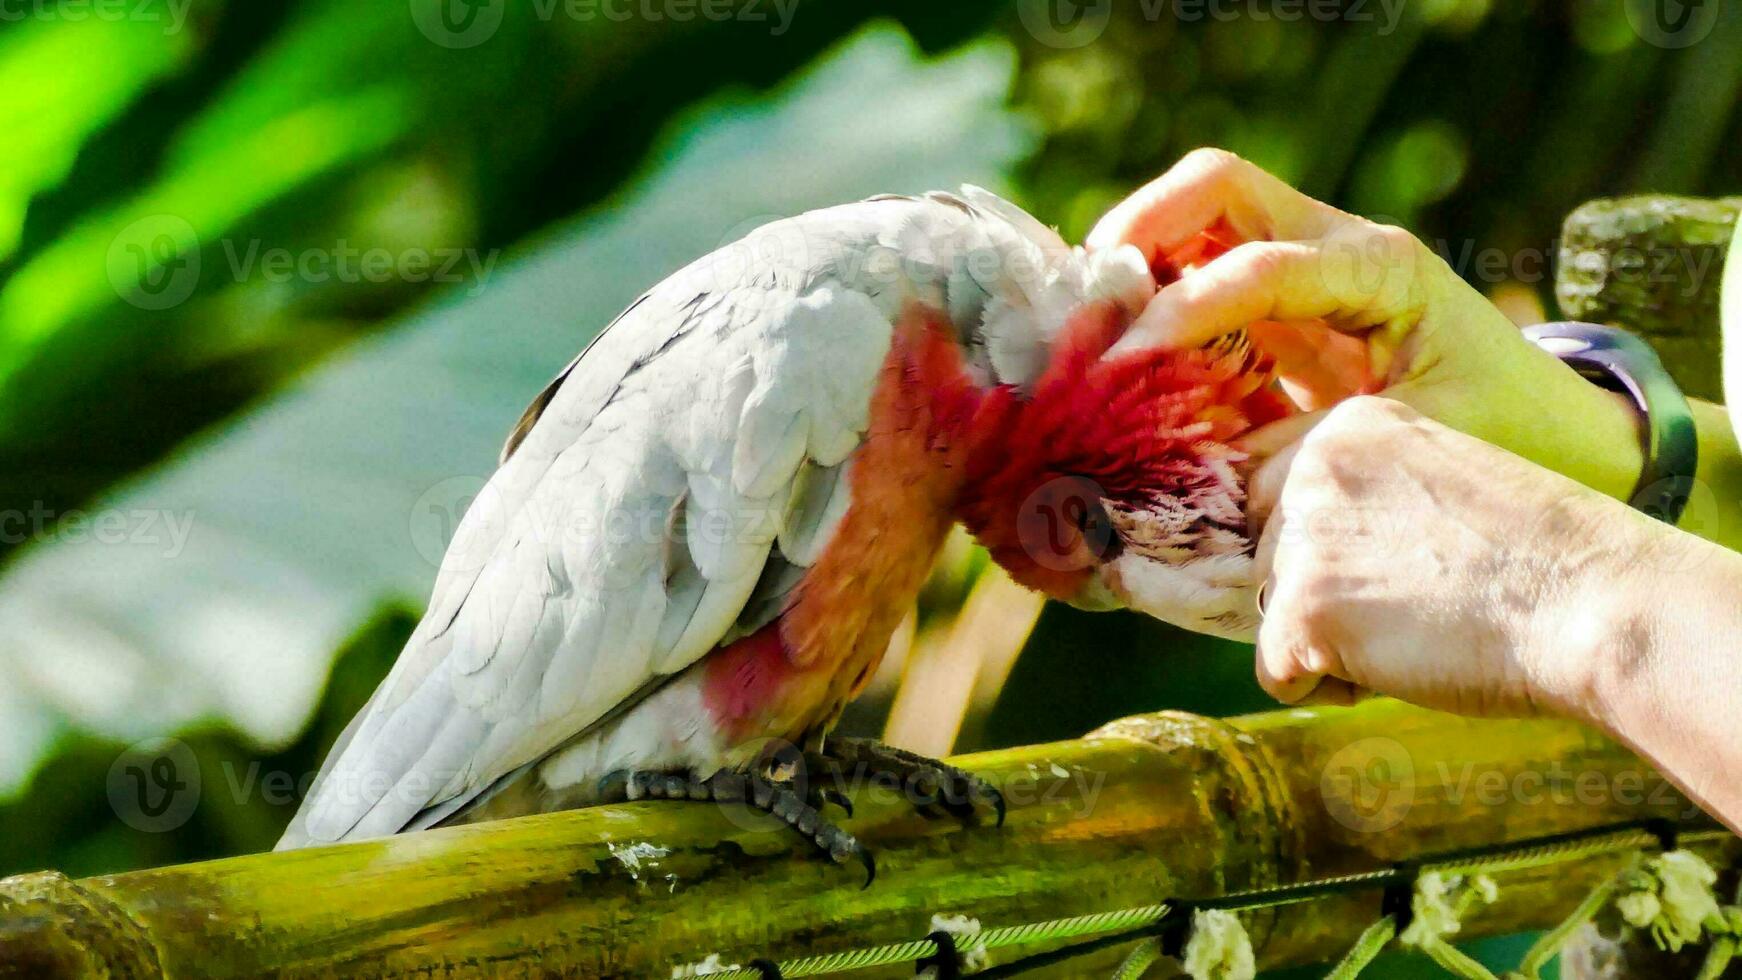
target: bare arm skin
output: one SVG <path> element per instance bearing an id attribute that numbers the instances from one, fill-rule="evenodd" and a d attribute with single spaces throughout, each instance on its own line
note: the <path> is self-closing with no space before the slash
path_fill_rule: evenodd
<path id="1" fill-rule="evenodd" d="M 1269 513 L 1258 552 L 1259 574 L 1268 576 L 1267 613 L 1258 639 L 1257 674 L 1264 687 L 1281 701 L 1350 704 L 1374 690 L 1439 709 L 1484 716 L 1552 714 L 1580 719 L 1626 742 L 1732 828 L 1742 825 L 1742 555 L 1660 523 L 1575 482 L 1430 420 L 1389 398 L 1357 397 L 1339 405 L 1297 445 L 1277 457 L 1256 503 Z"/>

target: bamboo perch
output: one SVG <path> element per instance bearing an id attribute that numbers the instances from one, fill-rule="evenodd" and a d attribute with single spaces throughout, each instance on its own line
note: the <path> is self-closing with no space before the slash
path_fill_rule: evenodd
<path id="1" fill-rule="evenodd" d="M 1641 762 L 1613 743 L 1572 724 L 1548 720 L 1482 723 L 1378 700 L 1356 710 L 1293 710 L 1220 721 L 1173 713 L 1126 719 L 1081 740 L 978 754 L 961 762 L 1004 788 L 1011 810 L 1004 828 L 926 819 L 874 787 L 856 794 L 859 815 L 848 824 L 878 851 L 880 877 L 866 890 L 854 868 L 829 865 L 759 816 L 702 803 L 638 803 L 447 829 L 352 845 L 260 855 L 73 881 L 49 872 L 0 881 L 0 975 L 228 977 L 554 974 L 572 976 L 671 976 L 674 968 L 717 956 L 728 965 L 923 938 L 934 914 L 964 914 L 991 928 L 1373 869 L 1429 853 L 1643 818 L 1683 820 L 1696 812 Z M 1324 961 L 1338 956 L 1378 914 L 1380 896 L 1363 892 L 1255 914 L 1249 924 L 1261 967 Z M 1545 926 L 1564 914 L 1620 861 L 1603 858 L 1499 875 L 1501 900 L 1469 919 L 1463 936 L 1480 936 Z"/>
<path id="2" fill-rule="evenodd" d="M 1627 327 L 1649 339 L 1686 393 L 1713 401 L 1722 401 L 1719 317 L 1719 297 L 1724 261 L 1742 198 L 1702 199 L 1654 195 L 1589 201 L 1571 213 L 1564 222 L 1555 291 L 1564 316 Z"/>

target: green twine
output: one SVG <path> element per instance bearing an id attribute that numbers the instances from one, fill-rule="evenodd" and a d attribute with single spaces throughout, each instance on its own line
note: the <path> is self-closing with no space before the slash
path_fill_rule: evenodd
<path id="1" fill-rule="evenodd" d="M 1161 956 L 1161 943 L 1158 938 L 1152 937 L 1138 942 L 1115 970 L 1111 980 L 1140 980 Z"/>
<path id="2" fill-rule="evenodd" d="M 1396 918 L 1389 915 L 1367 927 L 1351 948 L 1327 976 L 1325 980 L 1355 980 L 1378 956 L 1398 933 Z"/>
<path id="3" fill-rule="evenodd" d="M 1578 929 L 1590 922 L 1614 899 L 1627 872 L 1623 871 L 1597 887 L 1559 924 L 1542 935 L 1524 955 L 1517 972 L 1526 980 L 1538 980 L 1541 970 L 1560 953 L 1565 944 Z"/>
<path id="4" fill-rule="evenodd" d="M 1731 905 L 1724 907 L 1722 911 L 1727 927 L 1723 934 L 1717 936 L 1712 943 L 1695 980 L 1717 980 L 1722 974 L 1739 951 L 1739 946 L 1742 942 L 1742 883 L 1739 883 Z"/>

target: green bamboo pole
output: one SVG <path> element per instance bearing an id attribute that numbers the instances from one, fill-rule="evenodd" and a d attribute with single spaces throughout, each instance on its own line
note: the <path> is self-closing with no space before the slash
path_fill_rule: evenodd
<path id="1" fill-rule="evenodd" d="M 820 861 L 761 818 L 706 803 L 638 803 L 441 830 L 351 845 L 238 858 L 72 881 L 48 872 L 0 881 L 0 975 L 228 977 L 255 976 L 671 976 L 673 968 L 706 960 L 738 965 L 917 939 L 932 931 L 933 914 L 972 916 L 986 929 L 1374 869 L 1419 855 L 1641 818 L 1681 819 L 1695 812 L 1651 770 L 1620 747 L 1575 725 L 1556 721 L 1483 723 L 1379 700 L 1356 710 L 1294 710 L 1221 721 L 1170 713 L 1126 719 L 1084 739 L 969 756 L 961 762 L 1002 787 L 1011 807 L 1003 829 L 927 819 L 871 788 L 857 794 L 857 817 L 847 823 L 877 850 L 881 873 L 868 890 L 855 870 Z M 1251 915 L 1249 927 L 1262 966 L 1336 960 L 1378 916 L 1378 894 L 1346 895 Z M 1505 873 L 1499 902 L 1471 916 L 1460 938 L 1549 926 L 1620 865 L 1617 857 Z"/>

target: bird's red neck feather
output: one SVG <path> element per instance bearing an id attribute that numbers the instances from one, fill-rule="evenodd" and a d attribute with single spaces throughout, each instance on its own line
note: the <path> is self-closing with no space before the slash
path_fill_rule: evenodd
<path id="1" fill-rule="evenodd" d="M 1243 343 L 1228 343 L 1195 351 L 1142 350 L 1110 358 L 1104 356 L 1127 326 L 1127 316 L 1111 304 L 1095 304 L 1081 310 L 1061 332 L 1046 370 L 1027 395 L 990 405 L 973 420 L 968 478 L 959 513 L 963 522 L 1017 580 L 1061 599 L 1075 594 L 1084 583 L 1097 556 L 1071 520 L 1070 498 L 1140 501 L 1154 494 L 1189 493 L 1218 476 L 1206 460 L 1242 458 L 1227 444 L 1249 430 L 1288 413 L 1287 402 L 1271 388 L 1270 364 Z"/>

